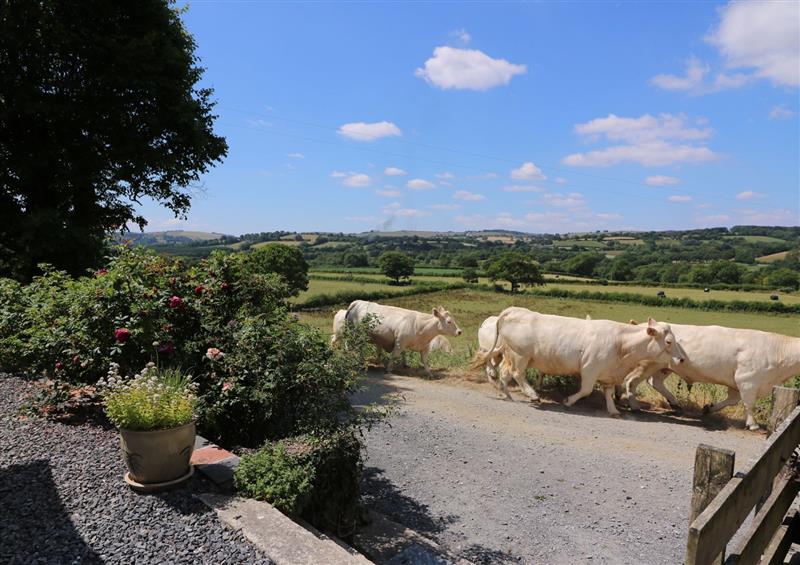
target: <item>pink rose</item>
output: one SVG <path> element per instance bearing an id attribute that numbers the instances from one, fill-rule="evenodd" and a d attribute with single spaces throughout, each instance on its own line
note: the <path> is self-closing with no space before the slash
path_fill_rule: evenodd
<path id="1" fill-rule="evenodd" d="M 206 356 L 207 358 L 213 361 L 219 361 L 224 357 L 224 353 L 217 348 L 212 347 L 207 349 Z"/>
<path id="2" fill-rule="evenodd" d="M 225 381 L 222 385 L 222 390 L 223 392 L 228 390 L 232 387 L 232 383 Z"/>
<path id="3" fill-rule="evenodd" d="M 172 296 L 171 298 L 170 296 L 168 303 L 170 308 L 174 309 L 179 307 L 182 303 L 182 299 L 178 296 Z"/>
<path id="4" fill-rule="evenodd" d="M 63 369 L 63 363 L 59 361 L 55 363 L 55 368 L 58 372 L 59 371 Z"/>
<path id="5" fill-rule="evenodd" d="M 126 343 L 130 339 L 131 335 L 130 331 L 125 328 L 119 328 L 121 329 L 116 329 L 114 333 L 116 341 L 120 343 Z"/>

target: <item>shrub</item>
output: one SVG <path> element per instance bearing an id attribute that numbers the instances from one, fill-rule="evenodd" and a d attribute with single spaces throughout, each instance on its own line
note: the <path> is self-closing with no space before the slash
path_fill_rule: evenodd
<path id="1" fill-rule="evenodd" d="M 255 453 L 244 456 L 235 472 L 235 484 L 238 491 L 247 496 L 269 502 L 284 512 L 299 516 L 318 527 L 332 532 L 345 539 L 352 536 L 360 514 L 359 497 L 359 484 L 363 468 L 360 440 L 352 430 L 345 430 L 323 436 L 309 434 L 268 443 Z"/>
<path id="2" fill-rule="evenodd" d="M 131 379 L 125 379 L 119 376 L 118 365 L 112 364 L 106 380 L 100 381 L 106 414 L 110 421 L 120 429 L 148 431 L 174 428 L 190 423 L 195 417 L 196 397 L 194 384 L 177 369 L 158 369 L 152 363 Z"/>

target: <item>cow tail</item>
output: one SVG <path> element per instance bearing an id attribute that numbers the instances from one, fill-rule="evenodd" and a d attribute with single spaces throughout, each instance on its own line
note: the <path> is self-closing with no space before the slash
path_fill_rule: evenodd
<path id="1" fill-rule="evenodd" d="M 490 350 L 486 352 L 477 351 L 470 365 L 471 369 L 478 369 L 485 366 L 489 361 L 497 356 L 501 351 L 502 347 L 498 349 L 497 344 L 499 339 L 501 322 L 505 313 L 501 313 L 495 322 L 496 325 L 495 330 L 495 340 Z"/>

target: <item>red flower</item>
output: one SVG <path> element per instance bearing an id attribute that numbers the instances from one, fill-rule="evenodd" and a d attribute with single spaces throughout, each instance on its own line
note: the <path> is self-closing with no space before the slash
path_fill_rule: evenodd
<path id="1" fill-rule="evenodd" d="M 170 341 L 165 344 L 160 345 L 157 349 L 158 354 L 167 356 L 172 355 L 175 351 L 174 343 Z"/>
<path id="2" fill-rule="evenodd" d="M 171 324 L 165 324 L 162 326 L 162 330 L 165 332 L 169 333 L 172 331 L 173 327 L 173 325 Z"/>
<path id="3" fill-rule="evenodd" d="M 58 372 L 59 371 L 63 369 L 63 363 L 59 361 L 55 363 L 55 368 Z"/>
<path id="4" fill-rule="evenodd" d="M 171 298 L 170 296 L 168 303 L 170 308 L 174 309 L 179 307 L 182 303 L 182 299 L 178 296 L 172 296 Z"/>
<path id="5" fill-rule="evenodd" d="M 222 284 L 221 282 L 220 289 L 224 291 L 225 291 L 229 290 L 230 286 L 227 282 L 223 282 Z"/>
<path id="6" fill-rule="evenodd" d="M 116 329 L 114 333 L 116 341 L 120 343 L 124 343 L 130 340 L 131 334 L 129 330 L 125 328 L 119 328 L 121 329 Z"/>
<path id="7" fill-rule="evenodd" d="M 95 276 L 98 277 L 108 274 L 108 270 L 104 268 L 101 268 L 95 272 Z"/>
<path id="8" fill-rule="evenodd" d="M 199 296 L 203 294 L 204 290 L 204 287 L 201 285 L 199 285 L 195 287 L 194 291 L 195 295 Z"/>

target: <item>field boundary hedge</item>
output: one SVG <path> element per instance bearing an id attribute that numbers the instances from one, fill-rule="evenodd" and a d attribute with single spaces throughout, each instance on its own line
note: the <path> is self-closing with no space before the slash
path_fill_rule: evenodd
<path id="1" fill-rule="evenodd" d="M 348 304 L 354 300 L 374 300 L 423 294 L 441 291 L 465 289 L 474 286 L 467 283 L 422 283 L 418 282 L 410 284 L 400 291 L 382 290 L 368 291 L 356 289 L 339 291 L 334 293 L 323 293 L 312 296 L 303 301 L 293 305 L 294 311 L 313 309 L 339 304 Z M 364 282 L 351 279 L 342 279 L 353 282 Z M 374 279 L 367 279 L 371 283 L 375 283 Z"/>

